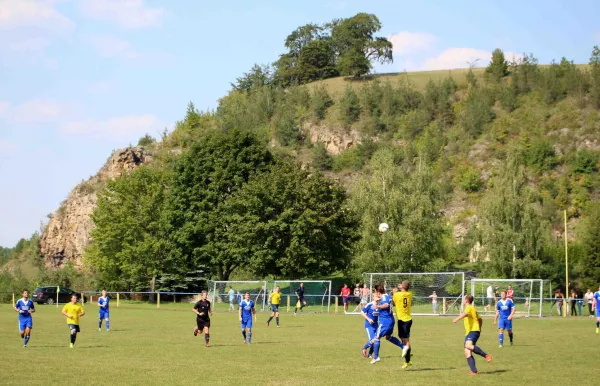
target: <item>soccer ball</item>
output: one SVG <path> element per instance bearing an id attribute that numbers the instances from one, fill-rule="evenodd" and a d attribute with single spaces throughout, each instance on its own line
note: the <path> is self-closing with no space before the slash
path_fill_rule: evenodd
<path id="1" fill-rule="evenodd" d="M 379 231 L 383 233 L 384 232 L 388 231 L 389 227 L 390 226 L 386 223 L 381 223 L 379 226 Z"/>

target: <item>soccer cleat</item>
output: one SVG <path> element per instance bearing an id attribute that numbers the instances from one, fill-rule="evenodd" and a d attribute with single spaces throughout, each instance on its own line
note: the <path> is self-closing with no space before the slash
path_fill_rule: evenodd
<path id="1" fill-rule="evenodd" d="M 478 373 L 476 372 L 471 371 L 470 370 L 469 375 L 478 375 Z"/>
<path id="2" fill-rule="evenodd" d="M 511 346 L 513 346 L 513 342 L 511 340 L 510 345 Z"/>
<path id="3" fill-rule="evenodd" d="M 503 348 L 503 345 L 499 345 L 498 348 Z"/>
<path id="4" fill-rule="evenodd" d="M 110 332 L 110 329 L 106 329 L 106 332 Z"/>
<path id="5" fill-rule="evenodd" d="M 72 343 L 70 343 L 70 348 L 74 348 L 74 344 Z"/>
<path id="6" fill-rule="evenodd" d="M 23 348 L 27 348 L 27 345 L 24 345 Z"/>
<path id="7" fill-rule="evenodd" d="M 269 322 L 266 322 L 266 327 L 269 327 Z"/>
<path id="8" fill-rule="evenodd" d="M 100 327 L 99 330 L 100 333 L 102 331 Z"/>
<path id="9" fill-rule="evenodd" d="M 488 354 L 485 356 L 485 360 L 488 362 L 491 362 L 493 358 L 492 355 Z"/>
<path id="10" fill-rule="evenodd" d="M 281 325 L 277 325 L 277 328 L 281 327 L 279 326 Z"/>
<path id="11" fill-rule="evenodd" d="M 374 364 L 380 361 L 380 358 L 378 358 L 374 359 L 376 358 L 372 359 L 370 363 L 373 364 Z"/>
<path id="12" fill-rule="evenodd" d="M 206 343 L 206 347 L 210 347 L 210 344 L 208 343 Z"/>
<path id="13" fill-rule="evenodd" d="M 405 345 L 402 349 L 402 353 L 401 357 L 405 357 L 409 349 L 410 349 L 409 346 Z"/>
<path id="14" fill-rule="evenodd" d="M 371 354 L 369 354 L 367 358 L 369 359 L 373 359 L 373 355 Z"/>
<path id="15" fill-rule="evenodd" d="M 198 332 L 198 328 L 196 326 L 193 331 L 194 336 L 197 336 Z"/>
<path id="16" fill-rule="evenodd" d="M 412 363 L 410 362 L 406 363 L 405 362 L 402 366 L 402 369 L 406 369 L 410 367 L 411 365 L 412 367 Z"/>
<path id="17" fill-rule="evenodd" d="M 367 358 L 368 356 L 368 351 L 365 349 L 363 349 L 362 352 L 363 357 Z"/>
<path id="18" fill-rule="evenodd" d="M 596 334 L 599 334 L 600 333 L 600 329 L 598 328 L 596 328 Z"/>

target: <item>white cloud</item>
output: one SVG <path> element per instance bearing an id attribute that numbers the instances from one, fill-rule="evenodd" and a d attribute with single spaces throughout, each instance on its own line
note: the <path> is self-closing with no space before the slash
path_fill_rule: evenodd
<path id="1" fill-rule="evenodd" d="M 70 110 L 65 104 L 53 100 L 33 99 L 17 106 L 12 110 L 10 115 L 13 121 L 20 123 L 30 124 L 31 123 L 41 123 L 54 122 Z"/>
<path id="2" fill-rule="evenodd" d="M 418 33 L 403 31 L 398 33 L 388 36 L 388 40 L 393 43 L 393 52 L 400 54 L 414 54 L 412 53 L 427 51 L 433 48 L 433 47 L 438 40 L 438 38 L 432 34 L 428 33 Z"/>
<path id="3" fill-rule="evenodd" d="M 45 0 L 0 0 L 0 29 L 14 29 L 23 27 L 28 28 L 40 28 L 54 32 L 58 29 L 72 29 L 75 25 L 71 20 L 62 14 L 53 7 L 53 2 Z"/>
<path id="4" fill-rule="evenodd" d="M 95 49 L 100 56 L 111 58 L 127 59 L 128 60 L 138 59 L 140 55 L 135 49 L 132 44 L 125 40 L 111 36 L 91 36 L 86 39 Z"/>
<path id="5" fill-rule="evenodd" d="M 49 39 L 45 37 L 39 36 L 32 37 L 24 37 L 20 39 L 11 41 L 7 44 L 7 48 L 12 51 L 17 52 L 37 52 L 44 51 L 51 43 Z"/>
<path id="6" fill-rule="evenodd" d="M 472 48 L 451 48 L 444 51 L 440 54 L 438 56 L 427 59 L 424 64 L 422 70 L 440 70 L 462 68 L 469 68 L 469 63 L 473 64 L 477 67 L 487 66 L 491 59 L 492 53 L 489 51 Z M 510 61 L 514 58 L 518 60 L 522 55 L 511 52 L 503 52 L 507 61 Z"/>
<path id="7" fill-rule="evenodd" d="M 158 118 L 153 115 L 150 114 L 146 115 L 130 115 L 103 120 L 90 119 L 81 121 L 70 122 L 62 126 L 60 130 L 62 134 L 71 135 L 83 135 L 95 139 L 99 139 L 121 141 L 132 141 L 147 133 L 152 132 L 160 126 Z"/>
<path id="8" fill-rule="evenodd" d="M 10 105 L 9 103 L 4 101 L 0 101 L 0 116 L 3 116 L 8 110 Z"/>
<path id="9" fill-rule="evenodd" d="M 123 27 L 133 29 L 140 28 L 155 27 L 160 25 L 165 12 L 163 8 L 152 8 L 148 7 L 144 4 L 144 0 L 79 0 L 78 2 L 81 12 L 90 18 L 113 22 Z"/>
<path id="10" fill-rule="evenodd" d="M 14 143 L 7 140 L 0 139 L 0 158 L 4 158 L 9 156 L 13 154 L 18 151 L 18 146 Z"/>

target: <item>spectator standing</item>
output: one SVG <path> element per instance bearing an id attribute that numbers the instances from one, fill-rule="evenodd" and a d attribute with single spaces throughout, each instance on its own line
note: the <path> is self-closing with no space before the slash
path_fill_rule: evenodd
<path id="1" fill-rule="evenodd" d="M 570 314 L 572 316 L 577 316 L 576 302 L 576 296 L 577 298 L 576 292 L 575 290 L 571 290 L 570 297 L 570 309 L 571 307 Z"/>
<path id="2" fill-rule="evenodd" d="M 593 310 L 592 312 L 593 299 L 594 295 L 592 291 L 588 288 L 586 293 L 584 297 L 587 303 L 589 312 L 589 317 L 592 318 L 593 318 Z"/>

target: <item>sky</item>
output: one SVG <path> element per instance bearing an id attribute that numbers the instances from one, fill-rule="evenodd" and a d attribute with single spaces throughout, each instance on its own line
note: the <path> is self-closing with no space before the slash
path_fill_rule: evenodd
<path id="1" fill-rule="evenodd" d="M 165 128 L 171 131 L 176 121 L 183 118 L 189 100 L 200 109 L 213 109 L 230 88 L 230 83 L 257 63 L 273 63 L 284 50 L 283 41 L 292 30 L 305 23 L 322 23 L 363 12 L 376 14 L 384 26 L 378 35 L 387 37 L 394 43 L 394 64 L 375 66 L 374 73 L 460 68 L 476 60 L 479 66 L 485 66 L 495 48 L 504 50 L 508 58 L 531 52 L 542 64 L 565 57 L 578 63 L 587 63 L 594 45 L 600 45 L 600 2 L 593 0 L 563 1 L 459 0 L 449 1 L 379 1 L 305 0 L 301 1 L 99 0 L 0 0 L 0 246 L 11 247 L 22 237 L 28 238 L 48 220 L 47 215 L 55 211 L 75 185 L 95 174 L 114 150 L 133 144 L 146 133 L 158 138 Z"/>

